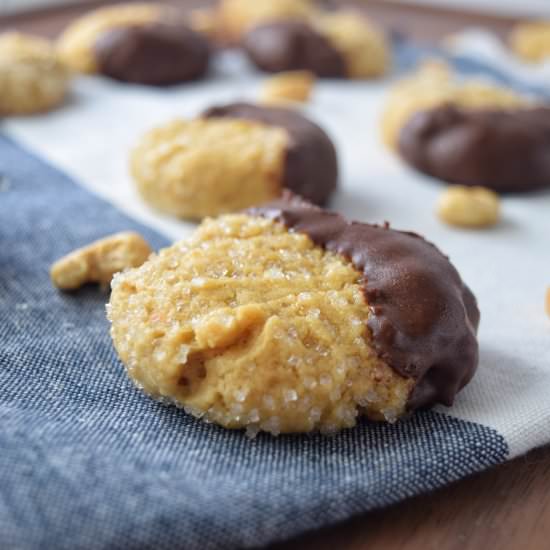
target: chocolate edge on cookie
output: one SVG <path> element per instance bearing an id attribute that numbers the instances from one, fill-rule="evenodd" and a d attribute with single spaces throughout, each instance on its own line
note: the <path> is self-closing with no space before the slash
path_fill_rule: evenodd
<path id="1" fill-rule="evenodd" d="M 408 163 L 419 171 L 446 182 L 467 185 L 479 185 L 490 188 L 500 193 L 533 191 L 550 186 L 550 107 L 526 107 L 511 109 L 468 109 L 446 104 L 415 113 L 400 131 L 398 145 L 399 152 Z"/>
<path id="2" fill-rule="evenodd" d="M 380 226 L 348 221 L 338 214 L 318 208 L 290 193 L 286 193 L 281 199 L 246 211 L 249 215 L 260 216 L 283 223 L 288 229 L 308 235 L 316 245 L 346 257 L 363 276 L 364 293 L 370 310 L 368 325 L 373 337 L 373 345 L 379 357 L 404 377 L 413 378 L 416 382 L 408 401 L 409 410 L 440 403 L 450 406 L 457 392 L 468 383 L 475 373 L 478 361 L 478 344 L 476 335 L 480 316 L 475 297 L 461 279 L 457 271 L 447 258 L 433 245 L 415 233 L 397 231 L 385 226 Z"/>
<path id="3" fill-rule="evenodd" d="M 224 117 L 245 119 L 283 128 L 289 136 L 289 143 L 286 151 L 285 166 L 282 186 L 287 189 L 304 197 L 316 204 L 325 205 L 338 184 L 338 164 L 336 151 L 332 142 L 325 132 L 317 125 L 293 110 L 274 107 L 267 107 L 245 103 L 234 103 L 223 106 L 213 107 L 204 112 L 202 116 L 208 118 Z"/>
<path id="4" fill-rule="evenodd" d="M 100 73 L 120 81 L 161 86 L 177 84 L 201 77 L 208 69 L 210 50 L 207 40 L 182 22 L 168 22 L 160 19 L 146 24 L 118 26 L 101 33 L 97 38 L 94 47 Z"/>
<path id="5" fill-rule="evenodd" d="M 310 25 L 302 21 L 292 20 L 284 20 L 267 23 L 257 26 L 248 31 L 243 40 L 243 48 L 251 60 L 261 69 L 268 72 L 277 72 L 293 70 L 308 70 L 320 77 L 335 78 L 343 78 L 347 77 L 346 61 L 343 55 L 332 44 L 330 40 L 317 31 Z"/>

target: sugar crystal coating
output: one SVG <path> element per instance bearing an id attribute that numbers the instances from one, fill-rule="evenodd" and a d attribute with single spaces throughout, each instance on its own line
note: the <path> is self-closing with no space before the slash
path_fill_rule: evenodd
<path id="1" fill-rule="evenodd" d="M 113 282 L 110 313 L 113 342 L 132 379 L 150 395 L 179 404 L 208 420 L 230 428 L 247 428 L 250 436 L 261 430 L 274 434 L 318 430 L 330 432 L 355 425 L 358 415 L 393 421 L 403 414 L 413 381 L 402 377 L 378 358 L 371 348 L 367 323 L 369 312 L 361 287 L 361 275 L 348 261 L 315 245 L 306 235 L 288 232 L 281 223 L 246 215 L 229 215 L 204 222 L 190 240 L 163 250 L 139 268 L 118 275 Z M 276 268 L 282 276 L 272 277 L 268 270 Z M 199 286 L 192 284 L 198 278 L 203 279 Z M 348 319 L 359 319 L 360 323 L 350 323 Z"/>
<path id="2" fill-rule="evenodd" d="M 285 154 L 288 139 L 283 129 L 245 120 L 223 119 L 196 119 L 192 120 L 176 120 L 147 132 L 138 143 L 131 155 L 130 166 L 139 191 L 145 200 L 158 210 L 180 217 L 197 219 L 234 211 L 270 200 L 279 194 L 283 177 Z M 195 285 L 201 285 L 201 277 L 196 276 Z M 277 274 L 275 268 L 272 273 L 275 278 Z"/>

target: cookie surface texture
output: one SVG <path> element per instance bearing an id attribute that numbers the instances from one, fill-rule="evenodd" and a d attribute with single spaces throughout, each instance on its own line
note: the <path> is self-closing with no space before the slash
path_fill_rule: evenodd
<path id="1" fill-rule="evenodd" d="M 183 407 L 193 415 L 229 428 L 246 428 L 252 436 L 260 430 L 275 434 L 316 430 L 331 432 L 354 425 L 360 415 L 393 422 L 408 410 L 438 402 L 451 403 L 456 392 L 472 377 L 477 361 L 476 332 L 478 317 L 475 301 L 445 257 L 421 238 L 380 227 L 348 223 L 344 219 L 297 199 L 286 198 L 265 207 L 205 221 L 191 238 L 160 252 L 139 268 L 115 276 L 109 309 L 114 346 L 136 385 L 155 398 Z M 366 260 L 363 251 L 367 238 L 373 238 L 372 258 Z M 448 277 L 438 282 L 431 297 L 425 294 L 435 275 Z M 394 285 L 384 273 L 399 274 L 405 275 Z M 365 287 L 365 274 L 370 278 L 372 287 Z M 362 245 L 354 244 L 358 235 Z"/>
<path id="2" fill-rule="evenodd" d="M 298 192 L 319 204 L 325 203 L 336 187 L 338 172 L 336 152 L 331 141 L 321 128 L 292 109 L 259 106 L 251 104 L 237 103 L 209 109 L 201 118 L 185 121 L 176 121 L 147 133 L 131 154 L 131 171 L 141 194 L 148 203 L 159 210 L 180 217 L 195 219 L 236 211 L 279 197 L 285 188 Z"/>
<path id="3" fill-rule="evenodd" d="M 14 32 L 0 34 L 0 115 L 22 115 L 48 111 L 62 103 L 66 95 L 69 82 L 69 75 L 65 68 L 57 59 L 54 47 L 45 39 Z"/>

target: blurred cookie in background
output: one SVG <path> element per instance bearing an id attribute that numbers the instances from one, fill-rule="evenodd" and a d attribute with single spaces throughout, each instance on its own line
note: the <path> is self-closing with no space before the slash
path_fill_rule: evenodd
<path id="1" fill-rule="evenodd" d="M 196 219 L 236 211 L 266 202 L 280 196 L 284 189 L 289 189 L 320 205 L 325 204 L 336 187 L 338 176 L 337 154 L 332 141 L 320 127 L 291 108 L 263 106 L 245 103 L 234 103 L 209 109 L 196 119 L 174 121 L 150 131 L 140 141 L 131 154 L 130 167 L 138 189 L 145 201 L 158 210 L 178 217 Z"/>
<path id="2" fill-rule="evenodd" d="M 484 186 L 500 193 L 533 191 L 550 185 L 550 108 L 539 105 L 507 88 L 475 79 L 457 80 L 444 65 L 431 64 L 424 67 L 416 74 L 398 83 L 388 98 L 382 120 L 382 136 L 387 145 L 398 151 L 402 158 L 419 171 L 445 182 L 471 186 Z"/>
<path id="3" fill-rule="evenodd" d="M 384 107 L 381 120 L 381 132 L 383 141 L 388 147 L 396 149 L 398 145 L 399 135 L 404 126 L 415 113 L 444 104 L 451 104 L 471 108 L 497 107 L 506 108 L 518 107 L 527 101 L 518 94 L 511 90 L 480 79 L 473 79 L 461 80 L 454 75 L 451 68 L 445 63 L 435 60 L 431 60 L 422 64 L 418 70 L 397 82 L 389 92 Z"/>
<path id="4" fill-rule="evenodd" d="M 47 111 L 60 105 L 66 96 L 69 82 L 69 73 L 63 65 L 57 58 L 54 46 L 47 40 L 30 35 L 13 32 L 9 32 L 0 35 L 0 115 L 25 115 Z"/>
<path id="5" fill-rule="evenodd" d="M 263 23 L 289 19 L 296 20 L 307 20 L 319 10 L 313 0 L 221 0 L 216 8 L 220 33 L 227 42 L 237 43 L 248 29 Z"/>
<path id="6" fill-rule="evenodd" d="M 532 22 L 527 22 L 517 25 L 510 35 L 510 45 L 515 54 L 527 62 L 540 62 L 544 61 L 550 57 L 550 21 L 534 21 Z"/>
<path id="7" fill-rule="evenodd" d="M 243 40 L 243 46 L 249 58 L 259 69 L 269 72 L 277 72 L 297 70 L 308 70 L 320 77 L 345 78 L 367 78 L 379 76 L 385 73 L 390 63 L 390 46 L 383 32 L 375 26 L 364 16 L 358 12 L 342 10 L 331 12 L 318 12 L 307 20 L 291 19 L 283 19 L 267 22 L 253 28 L 246 33 Z"/>
<path id="8" fill-rule="evenodd" d="M 152 4 L 127 4 L 101 8 L 87 14 L 73 22 L 58 39 L 58 52 L 63 61 L 72 71 L 91 74 L 98 73 L 123 82 L 162 86 L 176 84 L 201 78 L 207 72 L 210 55 L 210 47 L 206 36 L 192 29 L 182 14 L 175 8 Z"/>

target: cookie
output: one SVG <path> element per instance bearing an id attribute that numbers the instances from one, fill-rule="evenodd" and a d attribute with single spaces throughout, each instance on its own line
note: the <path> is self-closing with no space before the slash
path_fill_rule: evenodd
<path id="1" fill-rule="evenodd" d="M 318 430 L 329 432 L 353 426 L 360 416 L 393 422 L 409 411 L 436 403 L 451 404 L 457 392 L 471 379 L 477 366 L 478 350 L 476 335 L 479 317 L 476 301 L 444 254 L 418 235 L 393 230 L 388 227 L 349 222 L 337 214 L 325 211 L 289 194 L 267 206 L 204 221 L 192 237 L 154 255 L 142 266 L 115 276 L 108 312 L 115 348 L 136 385 L 154 398 L 183 407 L 193 415 L 229 428 L 246 428 L 251 436 L 261 429 L 272 434 Z"/>
<path id="2" fill-rule="evenodd" d="M 170 85 L 197 79 L 204 75 L 208 69 L 210 49 L 205 37 L 188 26 L 179 11 L 154 4 L 129 4 L 101 8 L 86 15 L 71 24 L 58 39 L 58 50 L 63 61 L 74 71 L 86 73 L 99 73 L 119 81 L 151 85 Z"/>
<path id="3" fill-rule="evenodd" d="M 499 193 L 532 191 L 550 187 L 550 108 L 544 107 L 517 108 L 512 110 L 492 109 L 479 109 L 471 110 L 447 104 L 416 113 L 400 132 L 398 148 L 402 158 L 419 171 L 446 182 L 472 186 L 482 185 Z"/>
<path id="4" fill-rule="evenodd" d="M 541 62 L 550 57 L 550 21 L 534 21 L 532 22 L 519 24 L 512 32 L 510 38 L 510 46 L 515 53 L 524 60 L 530 62 Z"/>
<path id="5" fill-rule="evenodd" d="M 269 72 L 278 72 L 294 70 L 308 70 L 321 77 L 346 78 L 366 78 L 380 76 L 386 71 L 390 61 L 389 49 L 384 33 L 377 29 L 364 17 L 356 13 L 345 11 L 320 14 L 305 21 L 288 19 L 269 22 L 251 29 L 243 38 L 243 46 L 251 61 L 260 69 Z"/>
<path id="6" fill-rule="evenodd" d="M 262 23 L 285 19 L 303 20 L 307 19 L 317 12 L 315 2 L 311 0 L 221 0 L 218 7 L 218 24 L 221 29 L 221 33 L 227 42 L 239 42 L 244 33 L 251 28 Z"/>
<path id="7" fill-rule="evenodd" d="M 387 145 L 399 152 L 402 158 L 417 170 L 448 183 L 487 187 L 501 193 L 530 191 L 550 185 L 550 156 L 547 152 L 550 137 L 549 110 L 536 104 L 508 89 L 474 79 L 460 81 L 455 78 L 446 66 L 432 63 L 425 66 L 416 74 L 398 84 L 390 94 L 382 118 L 382 136 Z"/>
<path id="8" fill-rule="evenodd" d="M 68 73 L 62 64 L 58 61 L 53 46 L 45 39 L 14 32 L 0 34 L 0 115 L 23 115 L 47 111 L 61 104 L 65 97 L 68 89 L 69 79 Z"/>
<path id="9" fill-rule="evenodd" d="M 418 112 L 445 104 L 452 104 L 471 109 L 481 109 L 485 108 L 500 109 L 511 109 L 527 104 L 526 100 L 511 90 L 481 80 L 473 79 L 460 80 L 455 77 L 450 69 L 446 64 L 432 61 L 424 64 L 413 74 L 397 83 L 390 92 L 386 101 L 381 120 L 381 132 L 383 141 L 392 149 L 396 149 L 400 132 L 410 118 Z"/>
<path id="10" fill-rule="evenodd" d="M 175 121 L 146 133 L 131 155 L 130 168 L 138 189 L 145 201 L 158 210 L 180 217 L 195 219 L 236 211 L 271 200 L 281 195 L 283 189 L 290 189 L 318 204 L 324 204 L 336 187 L 338 175 L 336 151 L 330 139 L 321 128 L 294 110 L 241 103 L 236 103 L 210 109 L 197 119 Z"/>

